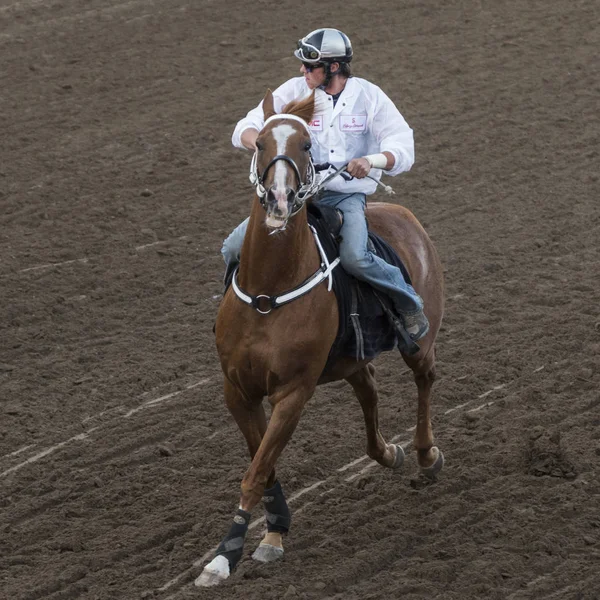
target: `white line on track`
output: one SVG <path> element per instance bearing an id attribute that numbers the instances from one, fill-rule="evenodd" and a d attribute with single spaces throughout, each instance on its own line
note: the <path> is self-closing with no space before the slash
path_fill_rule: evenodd
<path id="1" fill-rule="evenodd" d="M 76 259 L 60 262 L 41 265 L 27 268 L 18 271 L 22 273 L 26 272 L 33 271 L 55 267 L 60 266 L 76 263 L 80 263 L 83 264 L 87 263 L 90 259 L 86 258 L 79 258 L 81 259 Z"/>
<path id="2" fill-rule="evenodd" d="M 347 464 L 337 469 L 338 472 L 342 472 L 362 462 L 368 458 L 368 455 L 364 455 L 359 458 L 354 460 Z"/>
<path id="3" fill-rule="evenodd" d="M 39 452 L 20 463 L 13 466 L 0 473 L 1 478 L 39 460 L 60 449 L 70 443 L 86 439 L 92 432 L 100 428 L 98 425 L 81 434 L 79 434 Z M 122 415 L 121 418 L 127 418 L 134 414 L 146 409 L 156 406 L 163 402 L 186 392 L 199 386 L 204 385 L 210 381 L 213 377 L 207 377 L 195 383 L 191 384 L 180 390 L 148 401 Z M 36 445 L 30 445 L 2 457 L 7 458 L 19 455 L 26 450 Z M 110 411 L 104 411 L 96 415 L 85 419 L 84 422 L 89 421 L 100 416 Z M 111 409 L 111 411 L 122 410 L 125 408 L 121 406 Z"/>
<path id="4" fill-rule="evenodd" d="M 0 473 L 0 477 L 3 477 L 27 465 L 37 461 L 46 456 L 52 453 L 73 441 L 78 441 L 86 439 L 89 435 L 99 427 L 95 427 L 85 432 L 77 435 L 65 441 L 59 443 L 38 453 L 24 461 Z"/>
<path id="5" fill-rule="evenodd" d="M 179 390 L 175 392 L 171 393 L 155 399 L 150 400 L 139 406 L 135 408 L 130 410 L 124 414 L 124 418 L 128 418 L 132 415 L 140 411 L 150 407 L 154 406 L 183 393 L 189 390 L 208 383 L 211 379 L 211 377 L 207 377 L 193 384 L 186 386 L 183 390 Z"/>
<path id="6" fill-rule="evenodd" d="M 18 271 L 20 273 L 35 271 L 58 267 L 77 263 L 82 264 L 86 264 L 91 260 L 109 256 L 108 254 L 102 254 L 91 257 L 78 258 L 60 262 L 44 264 L 26 268 Z M 133 249 L 137 252 L 142 251 L 157 246 L 172 243 L 175 241 L 182 241 L 188 238 L 190 236 L 182 236 L 171 240 L 167 240 L 157 241 L 135 247 Z M 130 249 L 124 248 L 124 252 Z"/>
<path id="7" fill-rule="evenodd" d="M 17 450 L 3 456 L 2 458 L 7 458 L 11 457 L 16 456 L 29 449 L 34 447 L 35 445 L 36 444 L 32 444 L 23 447 Z"/>

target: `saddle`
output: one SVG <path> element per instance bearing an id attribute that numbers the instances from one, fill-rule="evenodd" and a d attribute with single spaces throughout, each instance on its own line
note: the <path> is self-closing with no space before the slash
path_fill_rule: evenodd
<path id="1" fill-rule="evenodd" d="M 353 356 L 356 360 L 371 359 L 383 352 L 391 350 L 397 346 L 402 353 L 409 355 L 415 354 L 420 348 L 410 337 L 401 324 L 387 295 L 379 292 L 366 283 L 359 280 L 350 275 L 342 268 L 336 268 L 333 272 L 333 287 L 338 303 L 339 323 L 337 336 L 330 353 L 328 365 L 341 356 Z M 339 235 L 341 227 L 340 211 L 327 206 L 312 203 L 307 205 L 308 211 L 308 222 L 316 229 L 323 248 L 330 261 L 339 255 Z M 382 238 L 370 230 L 368 236 L 369 250 L 387 262 L 400 268 L 407 283 L 411 284 L 411 278 L 405 266 L 393 248 Z"/>

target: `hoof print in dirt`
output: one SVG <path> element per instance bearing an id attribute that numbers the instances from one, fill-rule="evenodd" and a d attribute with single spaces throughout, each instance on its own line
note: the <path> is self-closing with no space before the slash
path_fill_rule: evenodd
<path id="1" fill-rule="evenodd" d="M 420 490 L 425 488 L 433 484 L 437 481 L 437 476 L 435 475 L 428 477 L 422 474 L 418 475 L 420 476 L 411 479 L 409 483 L 411 488 L 414 490 Z"/>
<path id="2" fill-rule="evenodd" d="M 169 445 L 167 444 L 159 444 L 157 447 L 158 454 L 161 456 L 165 457 L 169 457 L 174 455 L 175 453 L 174 449 Z"/>
<path id="3" fill-rule="evenodd" d="M 560 432 L 551 432 L 537 427 L 532 433 L 529 442 L 528 457 L 528 473 L 537 477 L 548 476 L 569 479 L 573 479 L 577 477 L 577 472 L 575 467 L 567 458 L 561 446 Z"/>

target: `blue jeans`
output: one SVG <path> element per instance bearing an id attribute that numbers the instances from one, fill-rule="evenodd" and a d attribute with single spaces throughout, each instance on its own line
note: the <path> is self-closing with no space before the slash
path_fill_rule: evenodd
<path id="1" fill-rule="evenodd" d="M 422 311 L 423 301 L 413 288 L 405 281 L 400 269 L 386 262 L 367 249 L 368 230 L 365 216 L 366 196 L 360 193 L 348 194 L 324 191 L 318 203 L 337 208 L 344 213 L 344 221 L 341 231 L 340 257 L 343 268 L 350 274 L 359 279 L 368 283 L 391 298 L 397 311 L 406 316 Z M 221 251 L 227 266 L 232 260 L 238 263 L 242 245 L 249 219 L 245 219 L 225 240 Z"/>

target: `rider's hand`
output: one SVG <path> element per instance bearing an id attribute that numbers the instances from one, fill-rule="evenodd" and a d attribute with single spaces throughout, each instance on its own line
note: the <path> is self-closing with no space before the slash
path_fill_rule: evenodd
<path id="1" fill-rule="evenodd" d="M 371 166 L 368 160 L 364 158 L 356 158 L 358 159 L 353 159 L 349 162 L 346 170 L 349 174 L 358 179 L 362 179 L 368 175 L 371 169 Z"/>
<path id="2" fill-rule="evenodd" d="M 256 140 L 259 134 L 257 130 L 253 128 L 248 128 L 242 132 L 241 139 L 242 145 L 249 150 L 253 151 L 257 150 L 256 144 Z"/>

